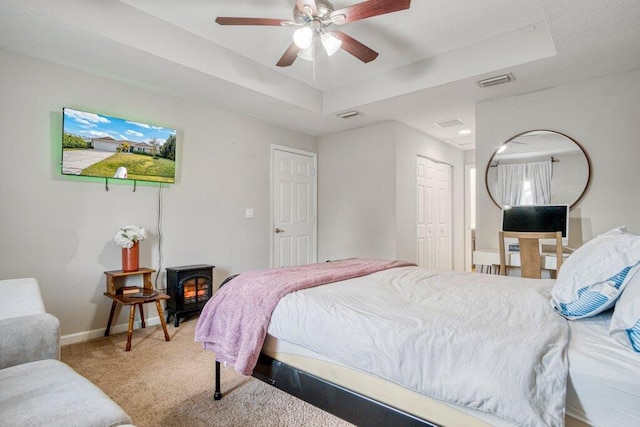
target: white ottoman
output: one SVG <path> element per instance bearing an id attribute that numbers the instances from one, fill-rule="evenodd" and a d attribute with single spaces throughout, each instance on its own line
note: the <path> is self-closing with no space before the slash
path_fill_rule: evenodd
<path id="1" fill-rule="evenodd" d="M 0 370 L 0 403 L 1 425 L 9 427 L 46 426 L 50 427 L 59 426 L 106 427 L 130 424 L 132 420 L 119 405 L 114 402 L 96 386 L 80 375 L 67 365 L 57 360 L 48 359 L 18 365 Z"/>

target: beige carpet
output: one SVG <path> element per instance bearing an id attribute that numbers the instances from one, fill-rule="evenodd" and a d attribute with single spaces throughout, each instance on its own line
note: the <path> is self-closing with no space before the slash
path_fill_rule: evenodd
<path id="1" fill-rule="evenodd" d="M 222 390 L 224 397 L 219 401 L 213 401 L 214 377 L 214 353 L 203 350 L 200 344 L 193 341 L 196 317 L 181 322 L 179 327 L 167 326 L 172 340 L 166 343 L 160 325 L 134 330 L 131 352 L 125 352 L 126 333 L 62 347 L 61 359 L 99 387 L 131 415 L 137 427 L 177 426 L 350 426 L 346 422 L 251 377 L 245 377 L 237 374 L 230 368 L 222 368 Z"/>

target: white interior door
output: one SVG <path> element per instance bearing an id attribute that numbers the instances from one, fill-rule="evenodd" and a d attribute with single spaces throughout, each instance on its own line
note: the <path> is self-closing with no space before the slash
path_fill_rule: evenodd
<path id="1" fill-rule="evenodd" d="M 422 157 L 417 157 L 417 257 L 418 265 L 431 268 L 452 269 L 451 209 L 451 166 L 435 162 Z"/>
<path id="2" fill-rule="evenodd" d="M 434 220 L 432 212 L 430 208 L 433 204 L 433 163 L 427 159 L 422 157 L 417 157 L 417 254 L 418 266 L 433 267 L 435 264 L 435 244 L 434 240 L 435 232 Z"/>
<path id="3" fill-rule="evenodd" d="M 313 263 L 317 262 L 317 193 L 316 154 L 284 147 L 272 146 L 272 228 L 271 232 L 272 240 L 272 246 L 271 263 L 272 267 L 291 266 Z"/>
<path id="4" fill-rule="evenodd" d="M 435 268 L 440 269 L 452 269 L 452 230 L 451 207 L 451 166 L 443 163 L 435 163 L 435 176 L 436 194 L 434 210 L 436 214 L 436 235 Z"/>

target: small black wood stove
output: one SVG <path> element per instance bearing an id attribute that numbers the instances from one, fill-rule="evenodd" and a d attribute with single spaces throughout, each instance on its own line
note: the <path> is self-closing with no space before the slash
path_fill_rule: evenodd
<path id="1" fill-rule="evenodd" d="M 168 323 L 173 315 L 174 317 L 174 323 L 175 327 L 179 327 L 179 318 L 191 315 L 199 314 L 206 303 L 212 297 L 212 271 L 215 266 L 201 264 L 199 265 L 193 265 L 167 268 L 167 293 L 170 297 L 166 304 L 166 319 Z"/>

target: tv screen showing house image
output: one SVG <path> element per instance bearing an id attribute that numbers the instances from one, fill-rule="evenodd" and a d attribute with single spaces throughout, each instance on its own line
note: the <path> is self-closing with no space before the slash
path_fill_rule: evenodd
<path id="1" fill-rule="evenodd" d="M 176 143 L 176 130 L 156 125 L 118 118 L 64 107 L 63 113 L 62 162 L 62 174 L 84 176 L 170 183 L 175 183 Z"/>

